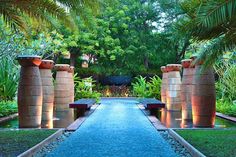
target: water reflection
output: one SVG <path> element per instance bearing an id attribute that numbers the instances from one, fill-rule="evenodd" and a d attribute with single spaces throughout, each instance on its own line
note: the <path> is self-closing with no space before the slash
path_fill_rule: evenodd
<path id="1" fill-rule="evenodd" d="M 192 120 L 184 120 L 182 119 L 182 115 L 181 111 L 168 111 L 165 109 L 163 109 L 158 112 L 157 117 L 161 122 L 162 124 L 168 128 L 193 128 L 193 124 Z M 220 118 L 216 117 L 215 122 L 215 128 L 236 128 L 236 123 Z"/>

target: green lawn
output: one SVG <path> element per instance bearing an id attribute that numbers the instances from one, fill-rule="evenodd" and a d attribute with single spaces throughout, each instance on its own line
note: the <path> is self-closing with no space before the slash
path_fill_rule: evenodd
<path id="1" fill-rule="evenodd" d="M 0 156 L 16 156 L 32 147 L 43 140 L 47 137 L 56 132 L 56 130 L 21 130 L 7 131 L 3 130 L 5 131 L 0 131 Z"/>
<path id="2" fill-rule="evenodd" d="M 177 130 L 175 131 L 196 148 L 208 157 L 235 157 L 236 155 L 236 130 Z"/>

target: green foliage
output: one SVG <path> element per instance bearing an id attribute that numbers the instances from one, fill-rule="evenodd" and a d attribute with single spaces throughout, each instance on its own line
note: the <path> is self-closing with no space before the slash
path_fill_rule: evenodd
<path id="1" fill-rule="evenodd" d="M 223 99 L 228 100 L 232 102 L 232 101 L 236 100 L 236 65 L 233 63 L 228 62 L 230 61 L 223 60 L 223 61 L 216 65 L 215 67 L 216 71 L 219 76 L 219 79 L 217 83 L 217 93 L 220 99 Z"/>
<path id="2" fill-rule="evenodd" d="M 136 81 L 132 83 L 133 91 L 134 95 L 138 97 L 145 98 L 150 97 L 150 94 L 148 90 L 148 84 L 146 80 L 147 79 L 141 76 L 135 78 L 136 80 Z"/>
<path id="3" fill-rule="evenodd" d="M 16 68 L 12 61 L 6 58 L 2 59 L 0 59 L 0 94 L 0 100 L 13 100 L 15 97 L 16 92 L 17 88 L 17 84 L 19 79 L 18 68 Z"/>
<path id="4" fill-rule="evenodd" d="M 145 80 L 147 79 L 141 76 L 139 76 L 135 78 L 136 80 L 136 81 L 132 83 L 133 91 L 134 95 L 138 97 L 145 98 L 153 98 L 160 99 L 161 83 L 161 79 L 157 76 L 152 77 L 149 82 Z"/>
<path id="5" fill-rule="evenodd" d="M 94 84 L 94 82 L 91 77 L 89 78 L 82 79 L 76 78 L 75 79 L 75 99 L 88 98 L 92 98 L 96 99 L 97 103 L 100 99 L 101 93 L 98 92 L 93 90 Z"/>
<path id="6" fill-rule="evenodd" d="M 218 99 L 216 105 L 216 110 L 219 112 L 227 115 L 236 117 L 236 104 L 232 104 L 234 103 L 226 100 Z"/>
<path id="7" fill-rule="evenodd" d="M 155 76 L 151 78 L 150 82 L 148 82 L 149 91 L 150 93 L 150 97 L 156 98 L 160 100 L 161 98 L 161 86 L 162 80 L 159 78 L 161 77 Z"/>
<path id="8" fill-rule="evenodd" d="M 18 112 L 17 103 L 12 101 L 1 101 L 0 104 L 0 117 L 8 116 L 10 115 Z"/>

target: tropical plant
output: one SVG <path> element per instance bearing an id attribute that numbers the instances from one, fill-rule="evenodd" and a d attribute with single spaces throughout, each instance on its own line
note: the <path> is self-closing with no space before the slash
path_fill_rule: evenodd
<path id="1" fill-rule="evenodd" d="M 101 93 L 98 92 L 93 90 L 94 84 L 93 84 L 94 82 L 92 78 L 91 77 L 83 79 L 81 79 L 77 77 L 76 79 L 75 77 L 75 97 L 76 99 L 87 98 L 92 98 L 96 99 L 97 103 L 100 99 Z"/>
<path id="2" fill-rule="evenodd" d="M 132 83 L 133 90 L 133 94 L 138 97 L 145 98 L 150 97 L 150 94 L 148 89 L 149 87 L 145 77 L 139 76 L 135 78 L 135 82 Z"/>
<path id="3" fill-rule="evenodd" d="M 184 16 L 180 22 L 180 27 L 183 32 L 187 35 L 191 35 L 196 41 L 201 41 L 205 42 L 201 50 L 201 54 L 198 59 L 205 60 L 205 65 L 212 65 L 220 57 L 226 52 L 232 52 L 235 50 L 236 38 L 236 21 L 236 15 L 235 17 L 236 9 L 236 0 L 212 0 L 204 1 L 186 0 L 181 3 L 182 8 L 185 12 L 187 16 Z"/>
<path id="4" fill-rule="evenodd" d="M 152 77 L 150 81 L 149 80 L 148 84 L 150 95 L 150 97 L 155 98 L 160 100 L 161 98 L 161 82 L 162 82 L 160 78 L 161 77 L 155 76 L 153 77 Z"/>
<path id="5" fill-rule="evenodd" d="M 218 101 L 217 99 L 216 106 L 216 110 L 219 112 L 227 115 L 236 117 L 236 105 L 229 101 L 220 99 Z"/>
<path id="6" fill-rule="evenodd" d="M 222 61 L 224 62 L 219 65 L 216 65 L 215 67 L 216 71 L 219 76 L 219 79 L 217 83 L 218 90 L 217 91 L 220 99 L 224 99 L 224 100 L 232 102 L 235 100 L 236 100 L 236 65 L 228 62 Z"/>
<path id="7" fill-rule="evenodd" d="M 2 100 L 6 101 L 9 100 L 13 100 L 15 98 L 17 87 L 17 85 L 19 77 L 18 70 L 10 59 L 6 58 L 0 60 L 0 94 L 0 98 L 1 102 Z"/>
<path id="8" fill-rule="evenodd" d="M 0 117 L 8 116 L 10 115 L 18 112 L 17 103 L 12 101 L 1 101 L 0 104 Z"/>
<path id="9" fill-rule="evenodd" d="M 27 18 L 29 18 L 34 21 L 45 21 L 49 23 L 52 23 L 51 19 L 52 17 L 57 19 L 61 21 L 66 25 L 72 27 L 70 26 L 74 26 L 74 24 L 70 17 L 68 13 L 68 11 L 73 11 L 75 15 L 81 15 L 81 17 L 85 17 L 85 12 L 88 13 L 92 9 L 96 12 L 98 7 L 99 1 L 95 0 L 94 1 L 86 0 L 75 0 L 71 1 L 61 0 L 22 0 L 21 1 L 15 0 L 10 0 L 6 1 L 0 1 L 0 13 L 3 17 L 5 22 L 9 24 L 12 28 L 19 28 L 25 30 L 26 30 L 27 24 L 30 20 Z"/>

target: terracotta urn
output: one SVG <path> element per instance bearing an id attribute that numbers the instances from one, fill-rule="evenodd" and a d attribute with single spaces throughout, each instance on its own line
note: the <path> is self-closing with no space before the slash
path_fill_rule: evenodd
<path id="1" fill-rule="evenodd" d="M 185 59 L 181 61 L 182 67 L 185 68 L 189 68 L 192 63 L 193 60 L 191 59 Z"/>
<path id="2" fill-rule="evenodd" d="M 166 67 L 167 66 L 161 66 L 161 70 L 164 74 L 165 73 L 167 72 Z"/>
<path id="3" fill-rule="evenodd" d="M 70 66 L 68 72 L 69 73 L 74 73 L 74 67 L 72 66 Z"/>
<path id="4" fill-rule="evenodd" d="M 169 64 L 167 65 L 167 69 L 168 73 L 170 71 L 180 71 L 182 67 L 182 65 L 180 64 Z"/>
<path id="5" fill-rule="evenodd" d="M 40 69 L 52 69 L 54 66 L 54 62 L 51 60 L 42 60 L 41 64 L 39 66 Z"/>
<path id="6" fill-rule="evenodd" d="M 41 58 L 40 56 L 32 55 L 19 55 L 17 58 L 18 61 L 20 65 L 25 67 L 26 66 L 39 66 L 41 63 Z"/>
<path id="7" fill-rule="evenodd" d="M 22 128 L 39 128 L 41 127 L 42 105 L 42 83 L 38 66 L 41 64 L 41 57 L 37 56 L 27 55 L 21 55 L 16 58 L 21 66 L 20 78 L 19 80 L 17 98 L 18 107 L 19 119 L 19 127 Z"/>
<path id="8" fill-rule="evenodd" d="M 54 67 L 55 70 L 58 71 L 69 71 L 70 67 L 68 64 L 56 64 Z"/>

